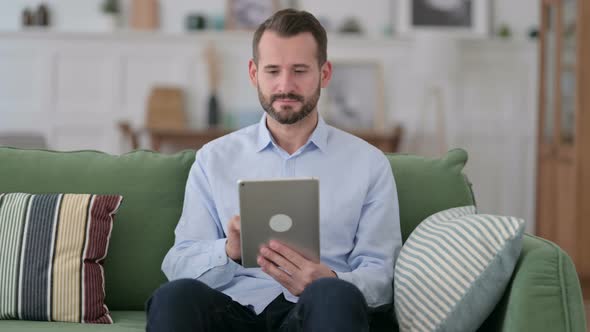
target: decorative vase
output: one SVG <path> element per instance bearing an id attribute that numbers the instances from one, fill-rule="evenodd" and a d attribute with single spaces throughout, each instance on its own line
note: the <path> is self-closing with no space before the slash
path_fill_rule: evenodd
<path id="1" fill-rule="evenodd" d="M 50 26 L 50 21 L 51 23 L 49 9 L 46 4 L 41 4 L 39 5 L 35 14 L 35 22 L 37 26 L 42 26 L 46 27 Z"/>
<path id="2" fill-rule="evenodd" d="M 21 23 L 23 27 L 30 27 L 34 25 L 35 24 L 34 20 L 35 21 L 33 12 L 28 8 L 25 8 L 22 13 L 21 19 Z"/>
<path id="3" fill-rule="evenodd" d="M 159 5 L 157 0 L 133 0 L 131 7 L 131 27 L 138 29 L 153 30 L 158 28 L 159 24 Z"/>
<path id="4" fill-rule="evenodd" d="M 216 127 L 219 125 L 220 115 L 219 104 L 216 95 L 212 93 L 209 98 L 208 105 L 208 125 L 211 127 Z"/>

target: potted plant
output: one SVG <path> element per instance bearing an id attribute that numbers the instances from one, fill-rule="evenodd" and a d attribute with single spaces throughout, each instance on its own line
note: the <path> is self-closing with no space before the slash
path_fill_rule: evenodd
<path id="1" fill-rule="evenodd" d="M 104 28 L 108 30 L 114 30 L 120 26 L 120 8 L 118 0 L 104 0 L 101 6 L 101 10 L 104 23 Z"/>

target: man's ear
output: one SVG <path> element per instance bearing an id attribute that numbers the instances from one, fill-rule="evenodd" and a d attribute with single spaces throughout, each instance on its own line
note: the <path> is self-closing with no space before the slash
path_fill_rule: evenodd
<path id="1" fill-rule="evenodd" d="M 249 76 L 251 83 L 254 87 L 257 87 L 257 66 L 253 59 L 250 59 L 248 64 Z"/>
<path id="2" fill-rule="evenodd" d="M 327 87 L 331 79 L 332 75 L 332 66 L 331 62 L 327 61 L 322 65 L 322 66 L 320 70 L 321 74 L 321 88 L 323 88 Z"/>

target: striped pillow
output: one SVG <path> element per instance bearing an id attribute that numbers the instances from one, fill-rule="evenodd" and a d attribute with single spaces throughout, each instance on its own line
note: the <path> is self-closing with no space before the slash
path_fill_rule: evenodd
<path id="1" fill-rule="evenodd" d="M 500 299 L 511 276 L 522 247 L 522 237 L 525 225 L 521 218 L 477 214 L 473 205 L 443 211 L 428 217 L 411 233 L 401 250 L 395 267 L 394 284 L 394 295 L 395 311 L 401 331 L 475 331 L 489 315 Z"/>
<path id="2" fill-rule="evenodd" d="M 114 216 L 122 200 L 122 196 L 114 195 L 69 194 L 41 194 L 9 193 L 0 195 L 0 281 L 0 319 L 11 319 L 95 323 L 113 323 L 105 303 L 104 276 L 102 264 L 106 256 Z"/>

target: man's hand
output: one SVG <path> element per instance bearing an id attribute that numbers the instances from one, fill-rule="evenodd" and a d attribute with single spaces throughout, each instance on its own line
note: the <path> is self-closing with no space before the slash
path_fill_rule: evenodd
<path id="1" fill-rule="evenodd" d="M 240 220 L 240 216 L 237 215 L 232 217 L 228 223 L 228 230 L 227 239 L 225 247 L 226 252 L 228 257 L 234 261 L 237 262 L 241 260 L 241 254 L 240 231 L 241 227 Z"/>
<path id="2" fill-rule="evenodd" d="M 269 244 L 261 247 L 258 255 L 257 262 L 261 267 L 264 272 L 268 274 L 276 280 L 294 295 L 299 296 L 307 286 L 317 279 L 324 277 L 337 277 L 335 273 L 327 266 L 321 263 L 315 263 L 306 259 L 298 253 L 277 241 L 272 240 Z"/>

